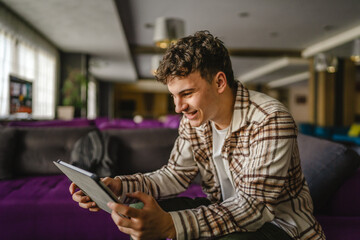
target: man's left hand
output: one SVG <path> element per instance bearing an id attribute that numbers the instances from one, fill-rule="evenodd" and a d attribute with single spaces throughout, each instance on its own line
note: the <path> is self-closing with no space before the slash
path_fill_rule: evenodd
<path id="1" fill-rule="evenodd" d="M 176 234 L 175 227 L 170 214 L 166 212 L 161 208 L 153 197 L 144 193 L 136 192 L 131 194 L 127 194 L 127 197 L 135 198 L 144 203 L 144 207 L 141 209 L 136 209 L 129 206 L 112 202 L 108 203 L 108 206 L 113 210 L 111 215 L 114 222 L 116 224 L 120 231 L 130 235 L 134 240 L 141 239 L 148 239 L 175 238 Z"/>

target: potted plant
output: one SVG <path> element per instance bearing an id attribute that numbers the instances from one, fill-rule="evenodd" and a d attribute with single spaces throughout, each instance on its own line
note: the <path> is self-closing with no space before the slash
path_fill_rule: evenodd
<path id="1" fill-rule="evenodd" d="M 82 93 L 86 91 L 86 87 L 87 81 L 86 77 L 78 70 L 75 69 L 70 71 L 67 78 L 64 81 L 62 89 L 62 106 L 58 107 L 58 119 L 71 120 L 75 116 L 81 116 L 81 111 L 85 105 L 85 102 Z"/>

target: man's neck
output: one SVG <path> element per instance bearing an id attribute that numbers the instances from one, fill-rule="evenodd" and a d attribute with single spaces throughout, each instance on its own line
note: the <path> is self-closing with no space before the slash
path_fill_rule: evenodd
<path id="1" fill-rule="evenodd" d="M 236 98 L 230 88 L 228 88 L 224 94 L 224 95 L 220 104 L 220 108 L 218 112 L 219 117 L 213 120 L 215 127 L 219 130 L 225 129 L 226 128 L 230 126 L 232 119 L 234 109 L 235 99 Z"/>

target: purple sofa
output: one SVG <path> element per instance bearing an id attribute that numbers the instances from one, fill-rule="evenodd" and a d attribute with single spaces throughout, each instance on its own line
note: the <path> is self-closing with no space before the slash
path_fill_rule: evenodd
<path id="1" fill-rule="evenodd" d="M 68 123 L 63 126 L 50 127 L 45 123 L 38 123 L 33 126 L 29 123 L 23 124 L 10 124 L 6 127 L 0 127 L 0 239 L 14 240 L 21 239 L 130 239 L 127 235 L 120 232 L 113 223 L 110 215 L 106 212 L 92 213 L 77 206 L 72 200 L 68 190 L 70 182 L 51 162 L 59 159 L 91 170 L 101 176 L 113 176 L 119 174 L 130 174 L 138 171 L 145 172 L 154 170 L 161 167 L 167 160 L 177 135 L 177 129 L 161 128 L 152 129 L 150 124 L 133 129 L 113 128 L 100 130 L 95 126 L 86 122 L 80 125 L 76 120 L 74 128 Z M 149 160 L 153 164 L 148 164 L 145 159 Z M 154 152 L 149 159 L 149 152 Z"/>
<path id="2" fill-rule="evenodd" d="M 92 171 L 101 176 L 113 176 L 119 174 L 129 174 L 137 172 L 147 172 L 157 169 L 165 164 L 170 153 L 173 143 L 177 136 L 177 130 L 173 128 L 137 128 L 133 129 L 111 128 L 105 128 L 100 131 L 98 127 L 85 125 L 74 127 L 10 127 L 0 127 L 0 239 L 130 239 L 127 235 L 120 232 L 113 223 L 109 214 L 105 212 L 92 213 L 77 206 L 72 200 L 68 190 L 70 181 L 53 166 L 52 161 L 60 158 L 65 161 Z M 316 217 L 323 226 L 327 239 L 360 239 L 360 208 L 357 204 L 360 200 L 360 183 L 359 156 L 353 151 L 343 145 L 300 134 L 298 140 L 303 170 L 313 197 Z M 199 184 L 195 183 L 180 196 L 196 197 L 205 196 Z"/>

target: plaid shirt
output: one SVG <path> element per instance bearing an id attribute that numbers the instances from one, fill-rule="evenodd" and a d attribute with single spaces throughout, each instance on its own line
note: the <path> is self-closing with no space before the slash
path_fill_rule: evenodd
<path id="1" fill-rule="evenodd" d="M 170 212 L 174 222 L 178 239 L 210 238 L 235 232 L 257 231 L 265 222 L 271 222 L 281 228 L 295 239 L 326 239 L 321 227 L 312 214 L 313 210 L 312 200 L 300 166 L 300 160 L 296 137 L 297 129 L 293 119 L 284 106 L 276 100 L 263 94 L 248 90 L 239 83 L 237 93 L 232 120 L 222 151 L 222 158 L 229 162 L 232 183 L 237 195 L 222 201 L 220 185 L 212 158 L 212 132 L 210 123 L 206 123 L 197 128 L 192 128 L 186 118 L 182 119 L 179 129 L 179 136 L 176 141 L 169 160 L 168 164 L 159 170 L 151 173 L 126 176 L 121 176 L 123 193 L 120 199 L 126 202 L 131 202 L 125 196 L 126 192 L 142 191 L 158 199 L 170 198 L 185 190 L 194 179 L 199 172 L 202 178 L 202 187 L 208 198 L 212 201 L 211 205 L 182 211 Z"/>

